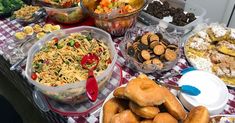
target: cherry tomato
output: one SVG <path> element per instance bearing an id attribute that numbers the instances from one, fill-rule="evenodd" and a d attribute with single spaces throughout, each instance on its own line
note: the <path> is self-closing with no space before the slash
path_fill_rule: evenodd
<path id="1" fill-rule="evenodd" d="M 34 80 L 38 79 L 37 78 L 37 74 L 36 73 L 32 73 L 31 78 Z"/>
<path id="2" fill-rule="evenodd" d="M 75 42 L 74 46 L 77 48 L 81 47 L 80 46 L 79 42 Z"/>
<path id="3" fill-rule="evenodd" d="M 58 38 L 55 38 L 53 39 L 55 43 L 58 43 Z"/>

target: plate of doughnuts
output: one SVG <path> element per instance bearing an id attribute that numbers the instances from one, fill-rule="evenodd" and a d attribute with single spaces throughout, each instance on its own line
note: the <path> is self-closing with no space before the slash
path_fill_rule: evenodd
<path id="1" fill-rule="evenodd" d="M 147 77 L 147 76 L 142 74 L 137 77 L 129 81 L 128 84 L 123 85 L 117 88 L 112 92 L 108 95 L 102 106 L 99 119 L 99 123 L 182 123 L 180 122 L 189 123 L 209 123 L 209 112 L 205 107 L 201 106 L 196 107 L 191 110 L 192 112 L 187 113 L 183 106 L 174 94 L 169 90 L 165 87 L 159 85 L 155 82 Z"/>

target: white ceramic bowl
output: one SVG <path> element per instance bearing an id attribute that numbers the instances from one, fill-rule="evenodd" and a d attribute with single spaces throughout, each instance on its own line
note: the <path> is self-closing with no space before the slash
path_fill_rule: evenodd
<path id="1" fill-rule="evenodd" d="M 206 106 L 209 111 L 210 115 L 215 115 L 220 113 L 223 111 L 226 104 L 228 100 L 228 90 L 226 86 L 223 81 L 213 74 L 207 72 L 196 70 L 197 71 L 193 71 L 189 72 L 182 76 L 180 80 L 179 81 L 179 85 L 191 85 L 197 87 L 201 92 L 201 94 L 197 96 L 191 96 L 183 93 L 179 93 L 179 98 L 184 107 L 190 110 L 194 107 L 201 105 Z"/>
<path id="2" fill-rule="evenodd" d="M 112 91 L 106 98 L 102 105 L 100 112 L 99 119 L 99 123 L 103 123 L 103 108 L 105 103 L 109 100 L 114 97 L 113 94 L 114 91 Z M 176 94 L 174 93 L 178 93 L 174 90 L 172 91 L 171 89 L 171 91 L 175 96 Z M 126 84 L 122 85 L 119 87 L 124 87 L 128 85 Z M 182 102 L 181 104 L 180 100 L 178 100 L 178 97 L 177 99 L 180 103 L 182 106 Z M 181 123 L 181 122 L 180 121 L 180 123 Z"/>

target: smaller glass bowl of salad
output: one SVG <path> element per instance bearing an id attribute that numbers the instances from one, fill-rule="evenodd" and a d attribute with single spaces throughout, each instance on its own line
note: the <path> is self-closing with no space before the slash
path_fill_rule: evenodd
<path id="1" fill-rule="evenodd" d="M 138 15 L 143 8 L 147 5 L 147 1 L 145 0 L 97 0 L 81 0 L 81 5 L 82 9 L 95 19 L 95 24 L 96 26 L 105 30 L 114 36 L 121 36 L 125 34 L 126 30 L 132 27 L 136 24 Z"/>
<path id="2" fill-rule="evenodd" d="M 86 14 L 84 13 L 83 12 L 80 5 L 80 0 L 40 0 L 35 4 L 39 4 L 45 8 L 48 15 L 50 19 L 51 19 L 56 22 L 64 24 L 72 24 L 77 23 L 81 21 L 86 17 Z"/>

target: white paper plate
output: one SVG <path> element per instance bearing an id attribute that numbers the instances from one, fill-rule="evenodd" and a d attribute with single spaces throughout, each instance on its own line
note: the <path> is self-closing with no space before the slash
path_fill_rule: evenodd
<path id="1" fill-rule="evenodd" d="M 183 105 L 189 110 L 190 110 L 194 107 L 201 105 L 206 106 L 210 113 L 210 115 L 216 115 L 222 112 L 228 101 L 228 90 L 224 82 L 216 76 L 215 75 L 208 72 L 197 70 L 186 73 L 182 76 L 179 81 L 178 80 L 179 85 L 191 85 L 197 87 L 201 92 L 201 94 L 197 96 L 191 96 L 183 93 L 179 93 L 179 98 Z"/>

